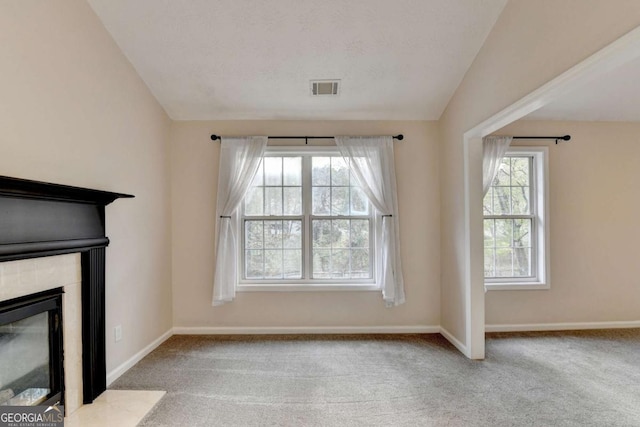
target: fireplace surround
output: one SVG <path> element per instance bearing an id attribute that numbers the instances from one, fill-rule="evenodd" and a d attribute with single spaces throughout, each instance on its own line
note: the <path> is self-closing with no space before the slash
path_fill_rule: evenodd
<path id="1" fill-rule="evenodd" d="M 120 198 L 131 198 L 131 195 L 0 176 L 0 262 L 74 253 L 80 253 L 81 275 L 82 378 L 83 403 L 90 403 L 106 389 L 105 288 L 105 249 L 109 243 L 105 230 L 105 206 Z"/>

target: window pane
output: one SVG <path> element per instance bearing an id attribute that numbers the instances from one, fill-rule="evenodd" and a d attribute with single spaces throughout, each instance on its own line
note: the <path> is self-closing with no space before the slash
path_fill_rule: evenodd
<path id="1" fill-rule="evenodd" d="M 283 211 L 284 215 L 302 215 L 302 191 L 301 187 L 283 187 L 284 197 L 284 202 Z"/>
<path id="2" fill-rule="evenodd" d="M 531 226 L 532 220 L 528 219 L 516 219 L 513 223 L 513 234 L 514 238 L 513 245 L 516 247 L 531 247 Z"/>
<path id="3" fill-rule="evenodd" d="M 338 216 L 340 215 L 345 216 L 349 215 L 349 187 L 331 187 L 331 215 Z"/>
<path id="4" fill-rule="evenodd" d="M 302 221 L 295 220 L 293 221 L 283 221 L 283 240 L 284 248 L 297 249 L 302 247 Z"/>
<path id="5" fill-rule="evenodd" d="M 313 187 L 312 192 L 312 213 L 315 215 L 330 215 L 331 199 L 330 187 Z"/>
<path id="6" fill-rule="evenodd" d="M 282 214 L 282 187 L 265 187 L 265 210 L 264 214 L 268 216 L 270 215 L 281 216 Z"/>
<path id="7" fill-rule="evenodd" d="M 369 220 L 351 220 L 350 247 L 355 248 L 369 248 Z"/>
<path id="8" fill-rule="evenodd" d="M 305 279 L 303 272 L 306 261 L 305 229 L 304 222 L 306 196 L 302 186 L 303 176 L 311 175 L 311 214 L 327 219 L 310 219 L 311 253 L 311 270 L 308 277 L 315 279 L 347 280 L 354 279 L 368 279 L 372 278 L 370 219 L 348 219 L 350 215 L 369 217 L 371 210 L 370 204 L 364 192 L 356 185 L 346 162 L 339 156 L 310 157 L 308 164 L 303 155 L 288 157 L 265 157 L 244 201 L 244 237 L 243 242 L 244 264 L 244 278 L 254 280 Z M 251 216 L 272 216 L 273 219 L 250 219 Z M 312 169 L 302 171 L 306 164 Z M 298 217 L 284 220 L 283 216 Z M 334 216 L 348 217 L 339 220 Z"/>
<path id="9" fill-rule="evenodd" d="M 510 214 L 511 201 L 510 200 L 510 187 L 494 187 L 493 200 L 493 215 L 501 215 Z"/>
<path id="10" fill-rule="evenodd" d="M 485 277 L 531 277 L 532 273 L 531 246 L 531 239 L 532 219 L 509 219 L 503 220 L 499 219 L 491 220 L 484 220 L 485 228 Z M 495 230 L 495 251 L 492 244 L 491 230 Z"/>
<path id="11" fill-rule="evenodd" d="M 331 185 L 338 186 L 349 186 L 349 169 L 347 165 L 342 157 L 331 157 Z"/>
<path id="12" fill-rule="evenodd" d="M 330 157 L 312 157 L 312 186 L 326 186 L 330 185 Z"/>
<path id="13" fill-rule="evenodd" d="M 284 274 L 284 279 L 300 279 L 302 276 L 302 250 L 283 250 Z"/>
<path id="14" fill-rule="evenodd" d="M 350 273 L 349 250 L 341 249 L 334 249 L 331 254 L 331 277 L 335 279 L 344 278 L 350 278 Z"/>
<path id="15" fill-rule="evenodd" d="M 283 244 L 282 221 L 264 221 L 264 242 L 265 248 L 282 248 Z"/>
<path id="16" fill-rule="evenodd" d="M 358 187 L 351 187 L 351 215 L 369 215 L 369 203 L 367 198 L 364 192 Z"/>
<path id="17" fill-rule="evenodd" d="M 484 219 L 485 277 L 508 278 L 520 278 L 533 277 L 536 263 L 537 250 L 534 246 L 536 242 L 533 236 L 536 218 L 520 218 L 516 219 Z M 535 200 L 535 191 L 532 195 L 532 187 L 534 180 L 532 175 L 535 158 L 527 154 L 522 154 L 518 156 L 510 156 L 503 158 L 498 174 L 483 201 L 483 209 L 484 215 L 502 215 L 525 216 L 534 214 Z"/>
<path id="18" fill-rule="evenodd" d="M 265 157 L 264 159 L 265 181 L 265 185 L 273 185 L 278 186 L 282 185 L 282 157 Z"/>
<path id="19" fill-rule="evenodd" d="M 313 234 L 313 248 L 331 248 L 331 220 L 315 220 L 312 222 Z"/>
<path id="20" fill-rule="evenodd" d="M 349 220 L 332 220 L 332 248 L 349 248 L 350 238 Z"/>
<path id="21" fill-rule="evenodd" d="M 499 248 L 495 250 L 496 254 L 496 277 L 513 277 L 512 261 L 512 257 L 513 251 L 511 248 Z"/>
<path id="22" fill-rule="evenodd" d="M 351 278 L 358 279 L 365 279 L 371 277 L 370 265 L 369 250 L 367 249 L 355 249 L 351 251 Z"/>
<path id="23" fill-rule="evenodd" d="M 301 157 L 283 157 L 283 163 L 284 177 L 283 184 L 286 186 L 300 186 L 302 182 L 301 177 Z"/>
<path id="24" fill-rule="evenodd" d="M 279 250 L 264 250 L 265 260 L 265 278 L 272 279 L 283 278 L 283 251 Z"/>
<path id="25" fill-rule="evenodd" d="M 245 221 L 245 249 L 263 249 L 263 225 L 262 221 Z"/>
<path id="26" fill-rule="evenodd" d="M 484 248 L 484 277 L 495 277 L 494 262 L 494 257 L 495 253 L 494 249 L 488 248 Z"/>
<path id="27" fill-rule="evenodd" d="M 245 277 L 248 279 L 262 279 L 264 274 L 263 269 L 263 250 L 246 250 L 245 253 Z"/>
<path id="28" fill-rule="evenodd" d="M 518 186 L 530 186 L 530 180 L 529 182 L 530 172 L 529 168 L 530 162 L 530 157 L 512 157 L 511 160 L 511 185 Z"/>
<path id="29" fill-rule="evenodd" d="M 484 219 L 484 244 L 485 248 L 488 247 L 495 247 L 495 220 L 491 219 Z"/>
<path id="30" fill-rule="evenodd" d="M 501 220 L 503 219 L 496 219 L 495 222 L 496 244 L 494 245 L 497 247 L 511 247 L 513 234 L 512 233 L 512 219 Z"/>
<path id="31" fill-rule="evenodd" d="M 531 268 L 531 249 L 527 248 L 514 248 L 514 276 L 519 277 L 526 277 L 532 275 Z"/>
<path id="32" fill-rule="evenodd" d="M 313 268 L 312 277 L 316 279 L 325 279 L 330 278 L 331 256 L 331 250 L 319 250 L 313 249 Z"/>
<path id="33" fill-rule="evenodd" d="M 515 215 L 528 215 L 530 212 L 529 200 L 530 194 L 530 187 L 511 187 L 512 213 Z"/>
<path id="34" fill-rule="evenodd" d="M 369 251 L 369 220 L 346 220 L 314 220 L 312 224 L 313 232 L 313 277 L 329 279 L 372 278 Z"/>
<path id="35" fill-rule="evenodd" d="M 500 166 L 499 170 L 492 184 L 492 185 L 497 186 L 507 186 L 511 185 L 510 174 L 510 162 L 508 157 L 504 157 L 502 162 Z"/>
<path id="36" fill-rule="evenodd" d="M 250 216 L 263 216 L 263 187 L 256 187 L 254 188 L 250 188 L 245 198 L 245 215 Z"/>

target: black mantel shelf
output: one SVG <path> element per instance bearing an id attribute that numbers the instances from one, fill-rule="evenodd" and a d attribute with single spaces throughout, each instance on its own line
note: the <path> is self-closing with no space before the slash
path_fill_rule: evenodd
<path id="1" fill-rule="evenodd" d="M 0 261 L 5 261 L 78 252 L 97 247 L 106 247 L 109 242 L 105 234 L 104 207 L 119 198 L 130 198 L 135 196 L 124 194 L 69 186 L 15 178 L 0 176 Z"/>
<path id="2" fill-rule="evenodd" d="M 110 243 L 106 235 L 105 218 L 105 206 L 120 198 L 132 198 L 132 195 L 0 176 L 0 261 L 6 261 L 81 252 L 82 288 L 83 402 L 90 403 L 106 389 L 105 287 L 105 248 Z"/>
<path id="3" fill-rule="evenodd" d="M 133 195 L 64 185 L 43 182 L 10 177 L 0 176 L 0 196 L 24 197 L 33 199 L 52 200 L 70 201 L 82 203 L 90 203 L 107 205 L 119 198 L 133 198 Z"/>

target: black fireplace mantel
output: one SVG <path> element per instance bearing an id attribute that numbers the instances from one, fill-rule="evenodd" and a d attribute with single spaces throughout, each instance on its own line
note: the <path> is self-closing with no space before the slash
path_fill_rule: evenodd
<path id="1" fill-rule="evenodd" d="M 94 248 L 107 246 L 109 242 L 105 234 L 105 222 L 104 207 L 118 198 L 130 198 L 132 195 L 74 187 L 0 176 L 0 261 L 5 261 L 85 251 Z"/>
<path id="2" fill-rule="evenodd" d="M 90 403 L 106 389 L 105 291 L 105 248 L 109 243 L 105 226 L 105 206 L 117 199 L 135 197 L 131 195 L 0 176 L 0 261 L 6 261 L 81 252 L 82 285 L 83 399 L 85 403 Z"/>

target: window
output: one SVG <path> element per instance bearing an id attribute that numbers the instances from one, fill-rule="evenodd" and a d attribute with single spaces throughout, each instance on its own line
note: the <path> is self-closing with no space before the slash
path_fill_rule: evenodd
<path id="1" fill-rule="evenodd" d="M 351 174 L 347 162 L 333 149 L 324 151 L 315 147 L 313 152 L 297 149 L 289 151 L 279 147 L 267 151 L 241 207 L 241 266 L 239 290 L 300 286 L 311 288 L 320 285 L 336 288 L 339 284 L 359 288 L 375 289 L 373 268 L 374 220 L 370 203 Z"/>
<path id="2" fill-rule="evenodd" d="M 548 262 L 549 257 L 548 242 L 548 226 L 546 177 L 547 171 L 547 147 L 511 147 L 503 159 L 499 171 L 483 200 L 484 222 L 484 264 L 485 286 L 489 289 L 540 289 L 549 287 Z"/>

